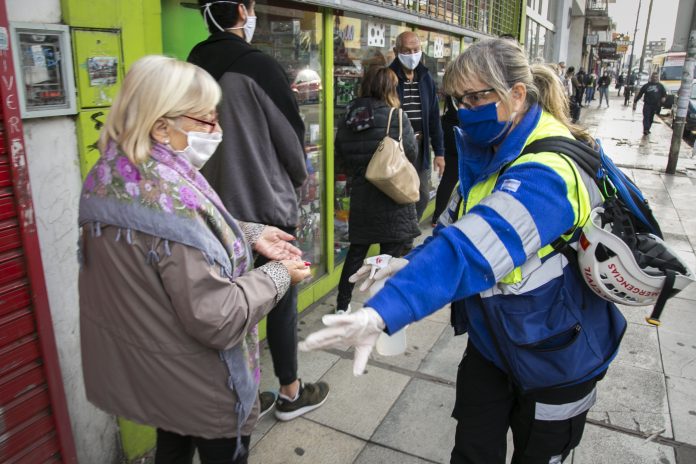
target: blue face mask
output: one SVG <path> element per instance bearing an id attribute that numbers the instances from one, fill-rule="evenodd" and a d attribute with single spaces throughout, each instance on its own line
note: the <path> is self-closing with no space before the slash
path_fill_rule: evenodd
<path id="1" fill-rule="evenodd" d="M 499 102 L 493 102 L 488 104 L 483 105 L 470 109 L 460 108 L 458 111 L 459 126 L 464 133 L 468 142 L 479 147 L 488 147 L 500 144 L 510 131 L 515 113 L 512 114 L 510 120 L 502 122 L 498 121 L 497 107 Z"/>

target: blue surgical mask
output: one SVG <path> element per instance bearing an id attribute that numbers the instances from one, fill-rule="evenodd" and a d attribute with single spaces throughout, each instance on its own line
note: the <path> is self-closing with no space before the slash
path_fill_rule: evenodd
<path id="1" fill-rule="evenodd" d="M 516 113 L 511 114 L 510 120 L 501 122 L 498 119 L 497 107 L 500 102 L 494 102 L 469 109 L 461 108 L 458 111 L 459 126 L 464 133 L 468 142 L 479 147 L 488 147 L 497 145 L 501 143 L 507 135 L 512 126 L 512 122 Z"/>

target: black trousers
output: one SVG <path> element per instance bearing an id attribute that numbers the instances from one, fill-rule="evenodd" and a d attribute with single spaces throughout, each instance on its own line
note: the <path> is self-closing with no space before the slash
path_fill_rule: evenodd
<path id="1" fill-rule="evenodd" d="M 537 402 L 553 405 L 565 405 L 585 398 L 591 393 L 598 379 L 569 387 L 546 390 L 525 396 L 513 386 L 508 376 L 480 354 L 470 342 L 458 369 L 455 408 L 452 415 L 458 421 L 455 438 L 455 443 L 451 456 L 451 464 L 505 464 L 508 428 L 512 428 L 514 447 L 512 464 L 539 464 L 560 463 L 580 441 L 584 428 L 587 410 L 563 420 L 541 420 L 535 418 Z"/>
<path id="2" fill-rule="evenodd" d="M 346 310 L 351 300 L 354 284 L 347 279 L 352 275 L 362 266 L 363 262 L 367 255 L 370 245 L 368 244 L 355 244 L 351 243 L 348 251 L 345 260 L 338 287 L 337 304 L 337 310 Z M 411 240 L 403 242 L 398 242 L 380 243 L 380 253 L 397 257 L 401 257 L 410 248 Z"/>
<path id="3" fill-rule="evenodd" d="M 423 164 L 424 156 L 430 156 L 430 148 L 424 146 L 422 136 L 417 136 L 416 141 L 416 145 L 418 151 L 415 164 L 418 174 L 420 182 L 419 189 L 419 199 L 416 203 L 416 212 L 418 224 L 421 221 L 423 213 L 427 206 L 430 196 L 430 182 L 431 168 L 420 169 Z"/>
<path id="4" fill-rule="evenodd" d="M 644 103 L 643 108 L 643 124 L 644 132 L 649 132 L 653 123 L 654 117 L 657 114 L 659 114 L 660 108 L 659 106 L 648 105 Z"/>
<path id="5" fill-rule="evenodd" d="M 246 464 L 248 460 L 248 452 L 250 441 L 250 436 L 242 436 L 242 442 L 247 451 L 237 459 L 233 459 L 236 450 L 237 438 L 204 439 L 199 437 L 185 436 L 157 428 L 157 436 L 155 460 L 155 464 L 191 464 L 196 448 L 198 451 L 201 464 Z"/>
<path id="6" fill-rule="evenodd" d="M 445 169 L 439 184 L 436 195 L 435 208 L 431 223 L 435 224 L 442 213 L 445 211 L 454 188 L 458 180 L 458 158 L 455 156 L 445 156 Z"/>
<path id="7" fill-rule="evenodd" d="M 291 286 L 283 297 L 267 316 L 267 340 L 273 364 L 274 372 L 279 381 L 280 385 L 290 385 L 296 380 L 298 375 L 297 346 L 298 342 L 297 327 L 298 316 L 297 311 L 297 299 L 298 291 L 296 286 Z M 255 262 L 256 268 L 270 261 L 261 255 Z M 278 227 L 286 232 L 295 235 L 295 228 Z"/>

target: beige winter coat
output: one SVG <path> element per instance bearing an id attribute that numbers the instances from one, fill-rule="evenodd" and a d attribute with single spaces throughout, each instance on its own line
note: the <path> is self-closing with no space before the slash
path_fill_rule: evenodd
<path id="1" fill-rule="evenodd" d="M 181 244 L 169 242 L 171 254 L 167 255 L 163 240 L 133 230 L 129 244 L 123 230 L 117 242 L 118 228 L 102 226 L 102 236 L 94 237 L 85 229 L 83 235 L 83 264 L 79 274 L 80 326 L 83 368 L 87 399 L 98 407 L 108 412 L 131 420 L 181 434 L 209 438 L 233 437 L 236 433 L 235 394 L 227 385 L 228 371 L 218 352 L 240 343 L 244 336 L 274 305 L 278 292 L 273 280 L 261 269 L 252 270 L 232 282 L 220 276 L 217 267 L 209 265 L 201 251 Z M 242 429 L 242 435 L 250 435 L 257 420 L 259 401 Z M 147 265 L 146 257 L 153 245 L 159 256 L 159 261 Z"/>

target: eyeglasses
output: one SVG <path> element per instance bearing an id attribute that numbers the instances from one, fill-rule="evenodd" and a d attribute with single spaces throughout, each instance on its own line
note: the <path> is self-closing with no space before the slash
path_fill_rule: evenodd
<path id="1" fill-rule="evenodd" d="M 485 89 L 476 91 L 468 92 L 458 97 L 456 96 L 452 96 L 453 101 L 457 107 L 462 106 L 468 109 L 481 105 L 486 99 L 489 93 L 496 91 L 492 88 Z"/>
<path id="2" fill-rule="evenodd" d="M 212 120 L 209 121 L 201 119 L 186 115 L 182 115 L 184 117 L 197 122 L 204 125 L 209 126 L 208 130 L 208 134 L 214 132 L 215 128 L 216 128 L 218 123 L 218 119 L 217 114 L 213 116 Z"/>

